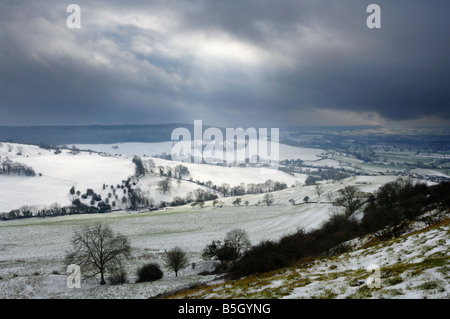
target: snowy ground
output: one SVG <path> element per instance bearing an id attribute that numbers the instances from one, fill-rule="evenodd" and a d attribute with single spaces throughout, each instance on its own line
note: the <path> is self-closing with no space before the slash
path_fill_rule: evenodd
<path id="1" fill-rule="evenodd" d="M 191 178 L 195 181 L 197 180 L 203 182 L 212 181 L 215 185 L 219 186 L 224 183 L 228 183 L 231 187 L 240 185 L 242 183 L 246 184 L 251 183 L 263 183 L 270 179 L 271 180 L 285 183 L 289 186 L 305 182 L 307 175 L 305 174 L 297 174 L 291 175 L 275 169 L 246 167 L 228 167 L 204 164 L 182 163 L 181 164 L 189 169 Z M 164 166 L 175 167 L 181 163 L 157 158 L 152 158 L 156 166 Z"/>
<path id="2" fill-rule="evenodd" d="M 272 207 L 261 204 L 264 194 L 241 196 L 241 206 L 233 206 L 234 197 L 220 198 L 224 207 L 213 207 L 212 202 L 207 202 L 204 208 L 193 208 L 188 205 L 168 209 L 161 211 L 134 213 L 123 211 L 104 214 L 76 215 L 47 218 L 35 218 L 0 222 L 0 298 L 146 298 L 188 285 L 211 280 L 213 276 L 199 276 L 200 271 L 211 270 L 211 264 L 202 261 L 201 250 L 213 240 L 222 240 L 227 232 L 236 228 L 244 228 L 248 233 L 252 243 L 279 238 L 302 227 L 308 229 L 317 227 L 330 216 L 329 196 L 347 185 L 356 185 L 361 191 L 372 192 L 382 185 L 395 179 L 395 176 L 357 176 L 335 183 L 323 182 L 323 194 L 318 198 L 313 187 L 290 187 L 302 184 L 307 176 L 301 174 L 291 175 L 275 170 L 252 168 L 226 167 L 184 163 L 190 171 L 192 179 L 204 182 L 211 181 L 217 185 L 227 183 L 233 186 L 243 183 L 262 183 L 269 179 L 287 183 L 288 189 L 272 193 L 274 200 Z M 61 205 L 70 204 L 69 190 L 72 186 L 83 192 L 89 187 L 103 195 L 102 184 L 115 185 L 135 173 L 131 154 L 143 155 L 172 146 L 168 144 L 157 145 L 119 144 L 116 151 L 110 145 L 104 146 L 113 151 L 111 155 L 83 152 L 73 156 L 67 149 L 58 154 L 32 146 L 9 143 L 0 143 L 0 157 L 30 165 L 40 176 L 32 177 L 0 176 L 0 212 L 6 212 L 24 205 L 48 205 L 57 202 Z M 116 231 L 129 237 L 133 248 L 133 255 L 126 265 L 131 284 L 100 287 L 96 281 L 84 282 L 80 290 L 69 290 L 66 285 L 67 273 L 63 258 L 70 247 L 70 240 L 75 230 L 98 221 L 107 223 Z M 134 279 L 138 267 L 148 262 L 161 262 L 164 251 L 179 246 L 189 253 L 191 263 L 196 263 L 196 268 L 185 269 L 177 279 L 165 269 L 164 279 L 151 284 L 135 284 Z M 177 196 L 183 197 L 188 192 L 202 187 L 185 179 L 179 186 L 175 182 L 170 193 L 163 194 L 155 188 L 161 177 L 149 175 L 139 181 L 141 187 L 157 203 L 162 200 L 168 201 Z M 317 161 L 322 150 L 304 149 L 282 146 L 287 158 L 302 158 L 309 161 Z M 153 158 L 156 166 L 174 166 L 180 163 Z M 309 196 L 313 203 L 302 204 L 304 196 Z M 302 290 L 294 290 L 291 296 L 301 296 Z M 290 200 L 302 205 L 291 205 Z M 332 163 L 324 160 L 321 164 Z M 114 155 L 121 152 L 127 155 Z M 136 153 L 139 148 L 143 153 Z"/>
<path id="3" fill-rule="evenodd" d="M 195 209 L 186 207 L 154 212 L 128 214 L 124 212 L 106 214 L 69 216 L 41 219 L 18 220 L 0 223 L 0 284 L 1 298 L 28 298 L 67 297 L 71 293 L 64 284 L 65 276 L 65 266 L 62 259 L 66 251 L 70 250 L 70 239 L 74 231 L 84 225 L 99 221 L 107 223 L 116 231 L 129 236 L 133 249 L 133 257 L 127 265 L 127 272 L 132 275 L 136 273 L 138 266 L 145 262 L 160 261 L 164 250 L 179 246 L 188 252 L 192 262 L 202 265 L 201 250 L 213 240 L 222 240 L 226 233 L 235 228 L 242 228 L 248 231 L 251 241 L 256 243 L 263 239 L 277 238 L 281 235 L 294 231 L 300 226 L 315 227 L 327 218 L 329 205 L 319 204 L 314 207 L 301 206 L 241 207 L 225 206 L 221 208 L 206 207 L 202 209 Z M 72 295 L 78 298 L 101 298 L 108 294 L 120 298 L 137 297 L 135 291 L 142 291 L 142 297 L 151 297 L 155 292 L 160 293 L 180 287 L 188 283 L 194 283 L 210 279 L 210 277 L 201 277 L 195 274 L 182 275 L 180 280 L 166 276 L 164 280 L 153 284 L 131 284 L 120 287 L 109 287 L 103 288 L 91 283 L 82 290 Z"/>
<path id="4" fill-rule="evenodd" d="M 123 148 L 128 153 L 120 155 L 90 152 L 80 152 L 76 155 L 71 154 L 71 150 L 64 150 L 59 154 L 55 154 L 53 150 L 45 150 L 36 146 L 5 143 L 0 143 L 0 158 L 22 163 L 31 167 L 36 171 L 37 177 L 10 176 L 0 175 L 0 188 L 2 192 L 0 199 L 0 212 L 7 212 L 25 205 L 36 206 L 46 206 L 57 203 L 61 206 L 70 205 L 73 199 L 68 193 L 72 186 L 83 194 L 89 187 L 106 199 L 110 189 L 102 190 L 103 184 L 116 186 L 133 174 L 135 167 L 131 160 L 134 154 L 147 153 L 148 148 L 159 154 L 172 144 L 168 143 L 132 143 L 120 144 L 119 149 Z M 182 163 L 189 168 L 191 180 L 203 182 L 211 181 L 218 186 L 227 182 L 231 187 L 246 183 L 263 183 L 270 179 L 274 181 L 283 182 L 289 186 L 304 182 L 307 176 L 303 174 L 290 175 L 275 169 L 257 168 L 227 167 L 189 163 Z M 157 206 L 162 201 L 171 201 L 175 196 L 184 197 L 189 192 L 202 187 L 187 180 L 178 185 L 174 182 L 172 190 L 164 195 L 156 189 L 157 182 L 162 178 L 155 175 L 151 175 L 141 180 L 141 185 Z M 312 158 L 321 153 L 321 150 L 293 148 L 285 145 L 290 155 L 296 154 L 308 158 Z M 144 157 L 143 161 L 152 159 L 157 166 L 174 167 L 180 163 L 157 158 Z M 94 149 L 99 152 L 114 151 L 110 145 L 84 145 L 83 149 Z"/>
<path id="5" fill-rule="evenodd" d="M 213 285 L 208 285 L 173 296 L 175 298 L 239 298 L 250 299 L 254 298 L 287 299 L 387 299 L 450 299 L 450 235 L 450 225 L 448 221 L 443 224 L 429 230 L 413 232 L 407 235 L 377 245 L 359 249 L 333 257 L 317 259 L 301 266 L 294 266 L 267 274 L 253 276 L 236 281 Z"/>
<path id="6" fill-rule="evenodd" d="M 99 191 L 104 183 L 114 185 L 126 179 L 134 173 L 134 165 L 129 158 L 119 158 L 108 156 L 102 156 L 96 153 L 82 152 L 74 156 L 67 150 L 63 150 L 62 153 L 56 155 L 53 151 L 44 150 L 36 146 L 7 143 L 3 143 L 0 147 L 0 155 L 2 159 L 8 158 L 13 161 L 22 163 L 32 167 L 36 173 L 37 177 L 10 176 L 0 175 L 0 187 L 2 194 L 0 198 L 0 212 L 7 212 L 25 205 L 49 205 L 56 203 L 62 206 L 71 204 L 71 198 L 68 193 L 72 186 L 84 193 L 88 187 Z M 16 155 L 20 151 L 21 155 Z M 10 152 L 9 147 L 13 148 Z"/>
<path id="7" fill-rule="evenodd" d="M 164 153 L 170 155 L 173 147 L 178 142 L 162 142 L 158 143 L 127 143 L 105 144 L 75 144 L 76 147 L 83 150 L 90 150 L 115 155 L 124 155 L 131 156 L 135 155 L 140 156 L 147 156 L 152 157 L 157 155 L 161 155 Z M 290 159 L 300 159 L 306 161 L 312 161 L 320 159 L 319 155 L 326 153 L 321 149 L 317 149 L 296 147 L 284 144 L 278 144 L 279 152 L 279 160 Z"/>
<path id="8" fill-rule="evenodd" d="M 242 202 L 249 201 L 248 207 L 242 204 L 238 207 L 232 205 L 233 198 L 224 198 L 224 207 L 213 207 L 211 202 L 207 202 L 203 209 L 184 206 L 154 212 L 128 213 L 123 211 L 104 214 L 80 215 L 14 220 L 0 223 L 0 284 L 1 298 L 67 298 L 71 296 L 75 298 L 143 298 L 191 284 L 210 280 L 211 276 L 199 276 L 203 262 L 201 255 L 202 249 L 213 240 L 222 240 L 227 232 L 238 227 L 247 230 L 252 243 L 257 243 L 262 240 L 277 239 L 302 227 L 309 229 L 317 227 L 329 217 L 331 204 L 326 203 L 325 195 L 345 186 L 344 182 L 335 184 L 331 183 L 322 185 L 325 193 L 318 199 L 314 187 L 290 188 L 273 193 L 275 201 L 272 206 L 254 206 L 261 200 L 263 194 L 242 196 Z M 83 226 L 99 221 L 109 224 L 116 231 L 129 237 L 133 248 L 133 257 L 127 264 L 127 271 L 131 278 L 130 284 L 118 287 L 100 287 L 94 282 L 85 283 L 82 289 L 76 292 L 69 290 L 65 284 L 67 277 L 63 257 L 70 248 L 70 240 L 74 231 Z M 140 265 L 146 262 L 160 262 L 164 251 L 179 246 L 189 253 L 190 261 L 199 265 L 195 271 L 188 271 L 177 278 L 168 273 L 163 280 L 152 284 L 135 284 L 132 278 Z M 394 178 L 377 177 L 372 180 L 363 177 L 344 181 L 346 185 L 359 185 L 362 190 L 369 191 Z M 323 202 L 293 206 L 289 200 L 301 203 L 305 195 L 317 202 Z"/>

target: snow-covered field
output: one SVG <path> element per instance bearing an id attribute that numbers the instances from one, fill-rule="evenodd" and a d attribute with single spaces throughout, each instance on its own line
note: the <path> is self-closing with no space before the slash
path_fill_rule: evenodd
<path id="1" fill-rule="evenodd" d="M 181 163 L 188 168 L 190 173 L 190 177 L 195 181 L 197 180 L 203 182 L 211 181 L 215 185 L 219 186 L 224 183 L 228 183 L 231 187 L 240 185 L 242 183 L 246 184 L 251 183 L 263 183 L 270 179 L 271 180 L 285 183 L 289 186 L 297 184 L 296 182 L 302 183 L 306 180 L 307 174 L 297 174 L 291 175 L 276 169 L 249 167 L 228 167 L 205 164 Z M 169 161 L 164 159 L 154 158 L 153 160 L 156 166 L 172 167 L 173 168 L 180 164 L 180 162 Z"/>
<path id="2" fill-rule="evenodd" d="M 138 265 L 144 262 L 159 261 L 161 252 L 179 245 L 190 254 L 191 262 L 202 263 L 200 254 L 202 249 L 213 240 L 222 240 L 227 232 L 238 227 L 248 231 L 251 241 L 256 243 L 264 239 L 277 238 L 301 226 L 314 227 L 320 224 L 327 217 L 329 205 L 319 204 L 314 207 L 280 205 L 268 206 L 225 206 L 221 208 L 206 207 L 202 209 L 187 207 L 180 207 L 163 211 L 140 213 L 117 212 L 106 214 L 68 216 L 43 219 L 38 218 L 5 222 L 0 224 L 0 278 L 1 298 L 16 298 L 27 297 L 47 298 L 51 292 L 53 297 L 67 297 L 71 292 L 62 284 L 66 278 L 63 257 L 70 248 L 70 239 L 74 231 L 84 225 L 100 221 L 107 223 L 116 231 L 129 236 L 133 249 L 133 257 L 126 270 L 132 276 L 136 273 Z M 162 292 L 166 289 L 172 289 L 183 283 L 194 282 L 210 278 L 195 275 L 181 276 L 181 282 L 176 282 L 169 274 L 165 280 L 149 285 L 130 285 L 121 288 L 106 288 L 106 292 L 112 289 L 123 289 L 123 294 L 119 297 L 127 297 L 129 292 L 137 289 L 143 292 L 142 296 L 136 296 L 133 292 L 132 297 L 150 297 L 154 291 Z M 104 290 L 94 284 L 90 284 L 84 294 L 78 292 L 77 297 L 87 297 L 102 298 Z M 20 291 L 13 290 L 25 285 Z M 55 270 L 61 275 L 54 275 Z M 55 286 L 49 287 L 53 281 Z M 98 295 L 92 292 L 97 291 Z"/>
<path id="3" fill-rule="evenodd" d="M 299 204 L 306 195 L 318 202 L 325 201 L 326 194 L 348 185 L 358 185 L 363 190 L 369 191 L 384 183 L 393 179 L 393 177 L 379 177 L 364 185 L 359 184 L 369 179 L 350 178 L 341 184 L 324 184 L 324 195 L 318 199 L 313 186 L 290 188 L 273 193 L 275 201 L 272 206 L 254 205 L 263 198 L 263 194 L 242 196 L 242 202 L 249 201 L 248 207 L 242 204 L 238 207 L 232 205 L 233 198 L 223 198 L 224 207 L 213 207 L 211 202 L 207 202 L 203 209 L 184 206 L 154 212 L 128 213 L 123 211 L 104 214 L 80 215 L 14 220 L 0 223 L 0 284 L 1 298 L 106 298 L 110 297 L 125 298 L 147 298 L 155 294 L 181 287 L 185 285 L 210 280 L 211 276 L 198 276 L 204 262 L 201 257 L 201 250 L 213 240 L 222 240 L 226 233 L 232 229 L 241 228 L 247 230 L 252 244 L 269 239 L 277 239 L 286 234 L 296 231 L 298 227 L 313 228 L 317 227 L 329 217 L 331 204 L 325 203 L 316 203 L 293 206 L 288 200 L 292 199 Z M 160 261 L 164 251 L 179 246 L 188 252 L 191 262 L 195 262 L 198 266 L 195 271 L 187 269 L 177 280 L 168 272 L 164 280 L 151 284 L 135 284 L 131 279 L 129 284 L 118 287 L 109 286 L 101 287 L 95 282 L 86 282 L 81 290 L 74 292 L 68 289 L 64 282 L 67 278 L 63 258 L 70 247 L 70 240 L 74 232 L 81 227 L 99 221 L 107 223 L 116 231 L 129 237 L 133 248 L 133 256 L 127 264 L 127 271 L 132 279 L 139 266 L 146 262 Z"/>
<path id="4" fill-rule="evenodd" d="M 73 155 L 70 150 L 63 149 L 60 154 L 55 154 L 53 150 L 45 150 L 33 145 L 23 145 L 11 143 L 0 143 L 0 159 L 8 159 L 25 164 L 33 168 L 38 176 L 33 177 L 13 176 L 0 175 L 0 188 L 2 192 L 0 199 L 0 212 L 8 212 L 26 205 L 31 206 L 46 206 L 57 203 L 61 206 L 70 205 L 73 199 L 68 192 L 72 186 L 83 194 L 89 187 L 104 198 L 109 194 L 102 189 L 103 184 L 110 185 L 117 185 L 134 173 L 134 165 L 131 160 L 133 155 L 150 154 L 149 149 L 153 150 L 155 154 L 161 154 L 170 146 L 171 142 L 165 143 L 133 143 L 119 144 L 119 150 L 126 150 L 126 154 L 105 154 L 112 150 L 111 145 L 84 145 L 83 149 L 95 149 L 96 152 L 83 152 Z M 189 177 L 194 181 L 206 182 L 210 181 L 217 186 L 226 183 L 232 187 L 245 183 L 263 183 L 268 180 L 283 182 L 289 186 L 304 182 L 307 176 L 303 174 L 290 175 L 275 169 L 244 167 L 229 167 L 188 163 L 183 163 L 190 171 Z M 171 201 L 175 196 L 183 197 L 189 192 L 202 187 L 187 180 L 183 181 L 178 185 L 173 184 L 172 190 L 164 195 L 157 188 L 157 182 L 162 178 L 154 175 L 142 179 L 140 183 L 143 190 L 148 191 L 154 203 L 158 204 L 162 201 Z M 322 152 L 321 150 L 293 148 L 286 146 L 292 156 L 296 152 L 296 155 L 311 158 Z M 173 167 L 181 163 L 158 158 L 143 157 L 143 161 L 152 159 L 156 166 Z"/>
<path id="5" fill-rule="evenodd" d="M 76 147 L 82 150 L 90 150 L 115 155 L 126 155 L 130 156 L 134 155 L 141 156 L 151 156 L 161 155 L 164 153 L 170 155 L 173 147 L 178 142 L 172 142 L 151 143 L 127 143 L 105 144 L 75 144 Z M 320 159 L 319 155 L 326 153 L 322 149 L 304 148 L 281 144 L 278 144 L 279 154 L 279 160 L 292 159 L 300 159 L 306 161 L 312 161 Z"/>
<path id="6" fill-rule="evenodd" d="M 13 161 L 22 163 L 32 167 L 38 175 L 34 177 L 12 176 L 0 175 L 0 187 L 2 194 L 0 198 L 0 212 L 7 212 L 25 205 L 50 205 L 57 202 L 61 206 L 71 204 L 69 191 L 72 186 L 84 192 L 88 187 L 99 191 L 104 183 L 114 185 L 126 179 L 134 173 L 134 165 L 129 158 L 119 158 L 107 156 L 102 156 L 96 153 L 82 152 L 73 156 L 68 150 L 64 150 L 59 154 L 54 154 L 54 150 L 50 151 L 42 149 L 36 146 L 7 143 L 3 143 L 0 147 L 0 155 L 2 159 L 8 158 Z M 21 155 L 17 155 L 20 151 Z"/>
<path id="7" fill-rule="evenodd" d="M 330 211 L 329 196 L 348 185 L 355 185 L 363 192 L 372 192 L 385 183 L 395 180 L 396 176 L 356 176 L 337 182 L 322 182 L 323 194 L 318 198 L 314 186 L 301 186 L 308 175 L 300 174 L 291 175 L 278 170 L 244 167 L 228 167 L 189 163 L 183 163 L 189 170 L 192 181 L 185 179 L 178 185 L 174 182 L 171 191 L 165 194 L 157 189 L 157 184 L 163 177 L 150 173 L 138 181 L 139 186 L 156 203 L 172 200 L 176 196 L 183 197 L 189 192 L 199 188 L 206 188 L 193 181 L 210 182 L 218 186 L 224 183 L 236 186 L 242 183 L 263 183 L 269 179 L 287 184 L 289 188 L 271 193 L 275 202 L 270 206 L 265 206 L 262 202 L 264 194 L 240 196 L 242 200 L 240 206 L 233 205 L 234 197 L 219 198 L 223 203 L 223 207 L 213 207 L 212 202 L 206 202 L 205 207 L 180 206 L 152 212 L 133 212 L 119 211 L 103 214 L 74 215 L 44 218 L 19 219 L 0 222 L 0 298 L 144 298 L 192 284 L 211 280 L 213 276 L 199 276 L 200 271 L 211 270 L 212 264 L 201 260 L 202 249 L 213 240 L 222 240 L 226 233 L 232 229 L 241 228 L 248 232 L 251 242 L 255 244 L 263 240 L 277 239 L 302 227 L 309 229 L 317 227 L 329 217 Z M 141 155 L 143 161 L 153 160 L 156 166 L 173 167 L 181 163 L 145 156 L 151 154 L 160 154 L 171 147 L 172 143 L 140 144 L 136 143 L 118 144 L 116 150 L 110 145 L 77 146 L 105 153 L 81 152 L 75 155 L 65 149 L 59 154 L 34 146 L 9 143 L 0 143 L 0 154 L 2 161 L 6 158 L 31 166 L 38 175 L 34 177 L 0 175 L 0 212 L 7 212 L 25 205 L 68 205 L 73 198 L 68 192 L 72 186 L 83 193 L 89 187 L 103 196 L 110 190 L 102 190 L 103 184 L 117 185 L 134 173 L 133 155 Z M 70 240 L 77 229 L 100 221 L 106 223 L 116 231 L 129 237 L 133 248 L 132 258 L 125 264 L 130 280 L 129 284 L 118 286 L 99 286 L 96 281 L 86 281 L 80 290 L 69 290 L 66 285 L 67 274 L 64 256 L 70 248 Z M 164 279 L 152 284 L 135 284 L 134 279 L 138 267 L 148 262 L 161 262 L 164 251 L 179 246 L 189 253 L 191 263 L 195 263 L 196 267 L 183 270 L 177 279 L 165 269 Z M 323 154 L 322 150 L 296 148 L 279 145 L 286 158 L 298 158 L 326 165 L 336 163 L 330 160 L 320 160 L 318 155 Z M 305 196 L 310 197 L 312 203 L 292 206 L 291 199 L 297 204 L 302 203 Z"/>

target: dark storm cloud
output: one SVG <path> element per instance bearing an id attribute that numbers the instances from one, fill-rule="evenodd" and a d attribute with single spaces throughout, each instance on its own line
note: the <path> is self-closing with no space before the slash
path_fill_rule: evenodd
<path id="1" fill-rule="evenodd" d="M 190 122 L 198 118 L 215 125 L 255 125 L 314 124 L 331 123 L 325 111 L 333 111 L 335 124 L 340 124 L 350 112 L 351 120 L 377 117 L 386 120 L 405 120 L 434 117 L 450 120 L 448 67 L 450 52 L 446 14 L 450 8 L 448 1 L 374 1 L 382 7 L 382 30 L 369 30 L 366 25 L 366 8 L 370 2 L 352 0 L 336 1 L 260 0 L 256 1 L 77 1 L 82 10 L 82 30 L 71 30 L 66 27 L 66 5 L 58 1 L 30 1 L 3 1 L 0 5 L 0 125 L 31 124 L 95 124 Z"/>
<path id="2" fill-rule="evenodd" d="M 215 7 L 208 6 L 193 18 L 193 24 L 203 27 L 205 22 L 198 17 L 204 15 L 208 16 L 208 22 L 216 21 L 218 25 L 227 30 L 232 30 L 248 41 L 261 42 L 269 47 L 273 40 L 286 34 L 301 47 L 303 34 L 296 34 L 293 27 L 296 23 L 330 35 L 330 42 L 336 41 L 336 45 L 313 47 L 306 47 L 306 56 L 301 53 L 291 55 L 293 59 L 298 58 L 301 66 L 275 74 L 272 85 L 274 89 L 273 93 L 279 96 L 266 106 L 275 105 L 279 108 L 289 110 L 303 106 L 355 111 L 374 111 L 386 118 L 395 120 L 412 119 L 423 116 L 435 115 L 446 118 L 450 118 L 449 91 L 449 68 L 450 46 L 449 39 L 445 35 L 449 27 L 447 15 L 450 7 L 447 1 L 432 1 L 426 4 L 422 1 L 410 1 L 406 3 L 398 1 L 379 1 L 382 8 L 382 30 L 370 30 L 365 26 L 364 11 L 368 3 L 353 1 L 341 1 L 331 4 L 326 1 L 305 2 L 291 1 L 283 2 L 283 6 L 275 8 L 258 4 L 271 2 L 250 3 L 242 10 L 234 10 L 230 7 L 224 7 L 223 1 Z M 272 27 L 267 31 L 257 28 L 257 22 L 264 23 Z M 249 12 L 256 13 L 249 15 L 247 20 L 243 15 Z"/>

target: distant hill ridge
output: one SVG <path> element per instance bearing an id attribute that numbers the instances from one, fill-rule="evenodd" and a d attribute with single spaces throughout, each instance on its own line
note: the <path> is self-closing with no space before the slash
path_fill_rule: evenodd
<path id="1" fill-rule="evenodd" d="M 172 133 L 177 128 L 187 128 L 194 137 L 194 124 L 170 123 L 172 124 L 126 125 L 91 125 L 69 126 L 0 126 L 0 142 L 12 142 L 24 144 L 51 145 L 92 144 L 106 144 L 138 142 L 145 143 L 170 142 Z M 449 129 L 441 130 L 422 130 L 394 131 L 388 130 L 388 134 L 378 126 L 301 126 L 297 127 L 280 127 L 280 141 L 287 145 L 320 148 L 329 147 L 329 143 L 336 145 L 344 143 L 348 145 L 348 139 L 353 138 L 357 139 L 362 143 L 373 145 L 379 143 L 390 144 L 394 145 L 399 144 L 411 145 L 423 148 L 429 147 L 434 149 L 448 151 L 450 147 L 449 141 L 450 133 Z M 312 139 L 299 141 L 297 138 L 305 135 L 310 135 Z M 212 126 L 202 123 L 203 131 Z M 225 128 L 220 128 L 225 137 L 226 133 Z M 246 130 L 250 127 L 242 127 Z"/>
<path id="2" fill-rule="evenodd" d="M 21 143 L 28 144 L 38 144 L 43 143 L 52 145 L 75 144 L 105 144 L 135 142 L 147 142 L 149 143 L 170 141 L 173 130 L 180 127 L 189 129 L 193 135 L 193 123 L 189 124 L 174 123 L 174 124 L 134 125 L 97 125 L 75 126 L 0 126 L 0 141 Z M 378 128 L 374 126 L 316 127 L 309 126 L 303 127 L 290 127 L 280 128 L 280 131 L 285 133 L 294 131 L 299 134 L 310 131 L 334 130 L 352 130 L 374 128 Z M 212 127 L 203 123 L 203 130 Z M 222 132 L 225 133 L 225 129 L 221 128 Z"/>
<path id="3" fill-rule="evenodd" d="M 184 127 L 192 130 L 193 124 L 161 124 L 159 125 L 102 125 L 80 126 L 0 126 L 0 141 L 9 142 L 36 144 L 43 143 L 54 145 L 71 144 L 103 144 L 133 142 L 161 142 L 170 140 L 172 131 L 176 128 L 180 127 Z"/>

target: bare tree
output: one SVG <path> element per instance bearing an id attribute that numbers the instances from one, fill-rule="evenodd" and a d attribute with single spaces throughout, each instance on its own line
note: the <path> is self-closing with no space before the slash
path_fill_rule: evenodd
<path id="1" fill-rule="evenodd" d="M 315 187 L 316 193 L 319 198 L 323 193 L 324 192 L 323 190 L 323 186 L 317 183 L 316 182 Z"/>
<path id="2" fill-rule="evenodd" d="M 221 186 L 221 192 L 223 195 L 225 197 L 229 195 L 231 188 L 229 184 L 227 183 L 223 183 Z"/>
<path id="3" fill-rule="evenodd" d="M 338 190 L 339 196 L 334 200 L 333 205 L 337 206 L 341 206 L 345 208 L 345 212 L 348 216 L 354 213 L 364 202 L 366 197 L 364 193 L 360 192 L 356 186 L 346 186 L 345 188 Z"/>
<path id="4" fill-rule="evenodd" d="M 241 198 L 237 198 L 231 203 L 235 206 L 240 206 L 242 200 Z"/>
<path id="5" fill-rule="evenodd" d="M 164 194 L 168 191 L 170 191 L 172 186 L 171 183 L 172 183 L 171 178 L 166 178 L 158 182 L 158 190 L 163 192 Z"/>
<path id="6" fill-rule="evenodd" d="M 269 206 L 274 203 L 274 198 L 272 194 L 266 193 L 263 198 L 263 202 L 268 206 Z"/>
<path id="7" fill-rule="evenodd" d="M 166 253 L 165 258 L 165 263 L 166 267 L 167 267 L 175 272 L 176 278 L 178 274 L 178 271 L 182 269 L 188 265 L 188 258 L 185 252 L 179 247 L 176 247 Z"/>
<path id="8" fill-rule="evenodd" d="M 251 244 L 246 231 L 242 229 L 233 229 L 227 233 L 223 242 L 219 240 L 215 241 L 205 247 L 202 254 L 203 258 L 207 260 L 212 258 L 218 260 L 223 264 L 234 261 L 241 257 L 244 252 L 251 247 Z"/>
<path id="9" fill-rule="evenodd" d="M 251 243 L 249 239 L 248 233 L 243 229 L 233 229 L 227 233 L 224 239 L 224 241 L 225 245 L 229 245 L 229 246 L 234 248 L 238 256 L 241 256 L 243 252 L 244 252 L 251 247 Z"/>
<path id="10" fill-rule="evenodd" d="M 151 159 L 150 159 L 146 161 L 145 160 L 144 164 L 146 171 L 153 173 L 156 166 L 155 165 L 154 161 Z"/>
<path id="11" fill-rule="evenodd" d="M 327 199 L 331 204 L 334 200 L 334 195 L 331 191 L 330 193 L 327 193 L 326 196 Z"/>
<path id="12" fill-rule="evenodd" d="M 122 262 L 123 258 L 127 258 L 130 254 L 131 248 L 128 238 L 122 235 L 114 233 L 110 226 L 100 223 L 90 226 L 86 226 L 80 231 L 76 231 L 71 241 L 73 250 L 67 254 L 66 261 L 70 264 L 76 264 L 80 266 L 83 275 L 90 278 L 100 275 L 100 285 L 106 284 L 105 277 L 105 273 L 115 273 L 123 269 Z"/>

